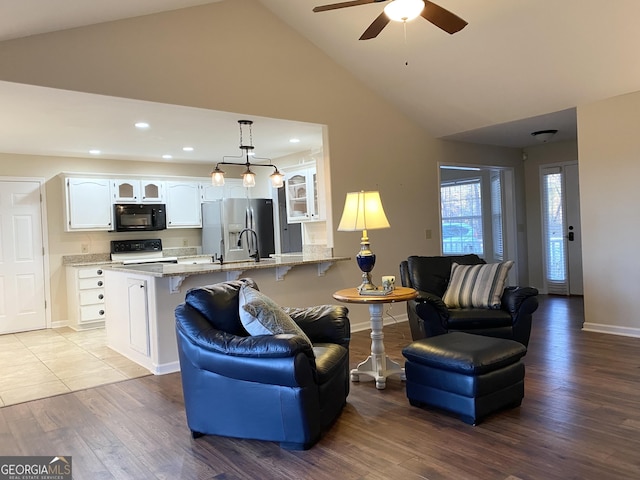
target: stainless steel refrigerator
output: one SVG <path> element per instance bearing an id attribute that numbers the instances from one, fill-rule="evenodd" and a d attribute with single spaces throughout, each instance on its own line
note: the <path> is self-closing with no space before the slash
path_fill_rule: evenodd
<path id="1" fill-rule="evenodd" d="M 225 199 L 202 203 L 202 210 L 203 225 L 202 230 L 202 246 L 203 254 L 210 255 L 217 261 L 223 263 L 237 261 L 250 260 L 258 250 L 261 259 L 275 253 L 273 205 L 273 199 Z M 250 231 L 240 234 L 245 228 L 255 231 L 257 238 L 257 244 L 254 236 Z"/>

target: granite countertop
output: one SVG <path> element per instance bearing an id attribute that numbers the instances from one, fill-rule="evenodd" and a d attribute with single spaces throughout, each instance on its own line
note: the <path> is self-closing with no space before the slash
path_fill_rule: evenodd
<path id="1" fill-rule="evenodd" d="M 223 263 L 160 263 L 125 265 L 118 263 L 105 264 L 105 268 L 120 272 L 134 272 L 155 277 L 165 277 L 186 276 L 224 272 L 253 270 L 314 264 L 331 263 L 339 261 L 350 260 L 350 257 L 334 257 L 311 255 L 294 255 L 286 254 L 262 259 L 258 262 L 250 261 Z"/>

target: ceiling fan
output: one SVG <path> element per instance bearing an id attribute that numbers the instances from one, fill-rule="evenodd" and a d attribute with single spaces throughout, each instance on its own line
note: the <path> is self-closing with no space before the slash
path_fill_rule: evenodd
<path id="1" fill-rule="evenodd" d="M 421 16 L 436 26 L 450 34 L 456 33 L 466 26 L 467 22 L 451 12 L 428 0 L 392 0 L 384 9 L 384 10 L 365 31 L 359 39 L 364 40 L 375 38 L 391 20 L 405 22 L 417 17 Z M 344 2 L 320 6 L 313 8 L 313 12 L 319 12 L 367 4 L 387 1 L 389 0 L 354 0 Z"/>

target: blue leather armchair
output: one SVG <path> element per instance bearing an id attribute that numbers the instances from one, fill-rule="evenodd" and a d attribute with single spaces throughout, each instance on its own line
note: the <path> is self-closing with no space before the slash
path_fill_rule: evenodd
<path id="1" fill-rule="evenodd" d="M 447 288 L 453 261 L 462 265 L 484 264 L 484 260 L 474 254 L 458 256 L 411 256 L 400 264 L 400 277 L 402 285 L 418 290 L 418 298 L 407 302 L 407 312 L 413 341 L 454 331 L 458 331 L 493 337 L 515 340 L 527 347 L 529 342 L 532 324 L 532 315 L 538 307 L 538 290 L 532 287 L 506 287 L 501 298 L 501 308 L 496 310 L 480 308 L 447 308 L 442 299 Z"/>
<path id="2" fill-rule="evenodd" d="M 258 289 L 250 278 L 191 289 L 187 292 L 185 300 L 175 311 L 178 346 L 187 423 L 194 438 L 208 434 L 279 442 L 283 449 L 302 450 L 310 448 L 340 415 L 349 392 L 349 354 L 350 326 L 347 309 L 343 306 L 325 305 L 307 308 L 283 308 L 310 338 L 314 347 L 297 335 L 266 335 L 250 336 L 242 326 L 239 315 L 239 289 L 244 282 Z"/>

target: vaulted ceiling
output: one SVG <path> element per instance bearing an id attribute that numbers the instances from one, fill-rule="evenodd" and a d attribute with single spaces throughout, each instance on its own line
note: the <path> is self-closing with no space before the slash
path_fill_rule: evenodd
<path id="1" fill-rule="evenodd" d="M 379 2 L 317 13 L 312 12 L 313 7 L 327 3 L 320 0 L 258 0 L 261 4 L 312 42 L 373 90 L 377 92 L 436 137 L 521 148 L 535 144 L 530 132 L 543 129 L 559 129 L 555 140 L 576 139 L 576 107 L 602 99 L 640 90 L 640 64 L 637 60 L 640 32 L 636 24 L 640 11 L 638 0 L 618 0 L 607 2 L 592 0 L 437 0 L 437 4 L 453 12 L 469 23 L 462 31 L 449 35 L 421 17 L 406 24 L 391 22 L 374 40 L 357 40 L 388 2 Z M 106 2 L 88 2 L 84 0 L 0 0 L 0 41 L 36 34 L 213 2 L 204 0 L 110 0 Z M 3 95 L 3 86 L 0 81 L 0 98 L 15 100 L 15 96 Z M 0 125 L 10 123 L 0 114 Z"/>

